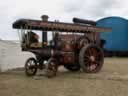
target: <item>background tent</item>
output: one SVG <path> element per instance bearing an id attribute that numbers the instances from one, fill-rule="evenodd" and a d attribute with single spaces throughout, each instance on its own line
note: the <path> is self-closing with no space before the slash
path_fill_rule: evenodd
<path id="1" fill-rule="evenodd" d="M 19 43 L 15 43 L 11 41 L 8 41 L 0 40 L 0 71 L 2 71 L 2 72 L 7 70 L 12 69 L 23 67 L 24 67 L 25 62 L 29 57 L 33 57 L 35 56 L 31 53 L 27 52 L 21 52 L 20 44 Z"/>

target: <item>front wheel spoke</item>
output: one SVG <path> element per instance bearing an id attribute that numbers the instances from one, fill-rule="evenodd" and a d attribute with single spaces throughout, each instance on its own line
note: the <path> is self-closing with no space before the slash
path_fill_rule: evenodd
<path id="1" fill-rule="evenodd" d="M 25 67 L 26 67 L 27 69 L 31 66 L 27 64 Z"/>
<path id="2" fill-rule="evenodd" d="M 28 62 L 27 66 L 31 66 L 31 64 L 32 63 Z"/>
<path id="3" fill-rule="evenodd" d="M 31 66 L 32 63 L 32 60 L 28 62 Z"/>
<path id="4" fill-rule="evenodd" d="M 31 70 L 35 68 L 35 64 L 33 65 L 32 66 L 29 62 L 28 65 L 27 64 L 26 69 L 30 69 Z M 29 66 L 29 64 L 30 64 L 30 65 Z"/>

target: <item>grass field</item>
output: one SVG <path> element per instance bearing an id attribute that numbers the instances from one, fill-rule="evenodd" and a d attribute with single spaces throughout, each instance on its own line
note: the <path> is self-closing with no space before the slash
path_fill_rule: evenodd
<path id="1" fill-rule="evenodd" d="M 103 67 L 102 69 L 99 73 L 95 74 L 88 74 L 81 72 L 74 72 L 76 73 L 70 72 L 62 68 L 59 69 L 59 72 L 58 72 L 56 77 L 54 78 L 49 79 L 43 76 L 30 77 L 26 77 L 23 70 L 14 70 L 3 73 L 0 73 L 0 96 L 128 96 L 128 58 L 105 58 L 105 62 Z"/>

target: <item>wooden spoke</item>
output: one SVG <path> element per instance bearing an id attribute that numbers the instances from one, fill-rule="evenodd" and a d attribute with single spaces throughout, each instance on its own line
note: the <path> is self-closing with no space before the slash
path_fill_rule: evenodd
<path id="1" fill-rule="evenodd" d="M 99 71 L 101 68 L 103 64 L 103 58 L 104 58 L 102 50 L 100 48 L 93 44 L 91 45 L 92 44 L 89 45 L 86 47 L 87 46 L 83 47 L 83 48 L 80 53 L 79 60 L 80 58 L 80 64 L 83 68 L 84 71 L 88 73 L 93 73 L 94 71 L 94 73 Z"/>

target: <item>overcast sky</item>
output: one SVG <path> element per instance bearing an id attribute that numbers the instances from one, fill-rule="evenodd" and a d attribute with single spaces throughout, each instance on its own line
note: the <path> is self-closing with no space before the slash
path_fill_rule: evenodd
<path id="1" fill-rule="evenodd" d="M 72 18 L 75 17 L 76 17 L 94 20 L 98 20 L 98 19 L 110 16 L 120 16 L 126 18 L 128 18 L 128 0 L 1 0 L 0 7 L 0 38 L 3 39 L 11 39 L 15 40 L 18 39 L 18 35 L 15 29 L 12 29 L 12 23 L 16 20 L 21 18 L 40 19 L 40 16 L 44 14 L 46 14 L 50 16 L 49 20 L 54 20 L 56 19 L 60 21 L 72 22 Z"/>

